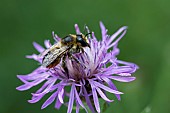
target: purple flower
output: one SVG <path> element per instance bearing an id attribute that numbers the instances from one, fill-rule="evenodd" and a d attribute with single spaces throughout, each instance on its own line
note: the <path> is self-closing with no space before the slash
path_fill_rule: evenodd
<path id="1" fill-rule="evenodd" d="M 127 28 L 126 26 L 121 28 L 115 33 L 111 36 L 107 35 L 107 31 L 105 27 L 101 21 L 100 25 L 102 36 L 102 40 L 99 42 L 92 31 L 92 36 L 88 39 L 91 48 L 84 48 L 85 52 L 81 53 L 73 54 L 80 62 L 79 64 L 73 60 L 66 59 L 68 70 L 68 75 L 62 67 L 62 60 L 56 67 L 49 69 L 41 66 L 36 69 L 31 73 L 26 75 L 19 75 L 17 76 L 24 84 L 18 87 L 17 86 L 17 90 L 23 91 L 31 88 L 43 82 L 44 82 L 41 88 L 34 93 L 32 93 L 32 99 L 27 101 L 30 103 L 35 103 L 42 99 L 46 94 L 51 93 L 51 95 L 44 103 L 41 108 L 44 109 L 53 102 L 55 102 L 55 108 L 59 109 L 62 104 L 68 106 L 67 113 L 71 113 L 73 108 L 74 102 L 76 106 L 76 113 L 79 113 L 80 107 L 84 108 L 87 113 L 88 111 L 84 104 L 85 103 L 93 113 L 96 112 L 100 113 L 101 111 L 99 100 L 100 97 L 107 102 L 114 102 L 106 96 L 106 92 L 112 93 L 116 96 L 119 101 L 120 99 L 120 95 L 124 93 L 118 91 L 116 87 L 113 82 L 115 81 L 126 82 L 130 82 L 136 79 L 130 75 L 135 72 L 138 66 L 132 63 L 127 62 L 119 60 L 115 56 L 119 54 L 119 50 L 117 47 L 119 40 L 125 35 Z M 35 54 L 27 56 L 27 57 L 35 60 L 41 63 L 43 58 L 38 55 Z M 37 51 L 41 53 L 46 49 L 34 42 L 33 44 Z M 47 39 L 44 43 L 47 49 L 52 45 Z M 77 24 L 75 25 L 76 35 L 81 33 Z M 58 36 L 53 33 L 53 36 L 56 42 L 61 40 Z M 66 87 L 71 87 L 70 91 L 66 91 Z M 64 99 L 68 97 L 69 98 L 68 102 Z"/>

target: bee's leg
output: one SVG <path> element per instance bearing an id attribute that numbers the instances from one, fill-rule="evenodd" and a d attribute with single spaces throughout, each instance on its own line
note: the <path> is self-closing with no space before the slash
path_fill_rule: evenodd
<path id="1" fill-rule="evenodd" d="M 72 55 L 69 53 L 68 54 L 69 59 L 74 59 L 72 60 L 76 61 L 77 64 L 83 66 L 85 68 L 87 67 L 76 58 Z"/>
<path id="2" fill-rule="evenodd" d="M 69 50 L 68 55 L 69 59 L 73 59 L 77 62 L 76 63 L 80 64 L 80 61 L 74 57 L 70 51 Z"/>
<path id="3" fill-rule="evenodd" d="M 81 64 L 79 60 L 73 56 L 71 54 L 70 58 L 75 60 L 77 62 L 75 63 Z"/>
<path id="4" fill-rule="evenodd" d="M 65 53 L 62 59 L 62 67 L 66 73 L 66 74 L 69 79 L 68 69 L 66 65 L 66 57 L 67 55 Z"/>
<path id="5" fill-rule="evenodd" d="M 82 47 L 78 46 L 77 45 L 76 52 L 80 54 L 84 53 L 84 49 Z"/>
<path id="6" fill-rule="evenodd" d="M 76 48 L 76 53 L 80 53 L 80 47 L 78 45 Z"/>
<path id="7" fill-rule="evenodd" d="M 83 54 L 85 52 L 83 48 L 81 47 L 80 49 Z"/>

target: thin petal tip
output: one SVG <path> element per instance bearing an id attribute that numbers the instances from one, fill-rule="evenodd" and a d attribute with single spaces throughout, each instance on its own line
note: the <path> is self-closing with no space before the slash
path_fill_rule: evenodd
<path id="1" fill-rule="evenodd" d="M 19 86 L 15 88 L 17 89 L 15 90 L 20 90 Z"/>
<path id="2" fill-rule="evenodd" d="M 99 21 L 99 24 L 103 26 L 104 26 L 103 22 L 101 21 Z"/>
<path id="3" fill-rule="evenodd" d="M 76 29 L 78 26 L 78 24 L 73 25 L 75 26 Z"/>
<path id="4" fill-rule="evenodd" d="M 33 46 L 36 46 L 38 43 L 34 41 L 33 43 L 32 41 Z"/>
<path id="5" fill-rule="evenodd" d="M 41 109 L 47 108 L 46 107 L 46 106 L 42 106 Z"/>
<path id="6" fill-rule="evenodd" d="M 24 91 L 26 90 L 22 87 L 24 86 L 20 86 L 16 87 L 16 90 L 23 91 Z"/>
<path id="7" fill-rule="evenodd" d="M 128 26 L 123 26 L 122 29 L 127 30 L 128 28 Z"/>

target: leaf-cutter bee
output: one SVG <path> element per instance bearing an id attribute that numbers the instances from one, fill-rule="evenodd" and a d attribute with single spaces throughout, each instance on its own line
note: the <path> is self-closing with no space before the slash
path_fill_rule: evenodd
<path id="1" fill-rule="evenodd" d="M 83 54 L 84 50 L 83 47 L 89 47 L 90 49 L 89 41 L 88 43 L 87 35 L 91 34 L 89 33 L 85 35 L 81 34 L 75 34 L 77 35 L 70 34 L 67 36 L 63 38 L 58 42 L 50 47 L 40 54 L 40 56 L 43 56 L 42 65 L 43 66 L 47 68 L 52 68 L 59 64 L 62 58 L 62 67 L 67 70 L 66 68 L 66 64 L 65 60 L 67 55 L 69 57 L 67 58 L 73 59 L 77 62 L 79 63 L 79 61 L 75 58 L 72 56 L 72 54 L 82 52 Z"/>

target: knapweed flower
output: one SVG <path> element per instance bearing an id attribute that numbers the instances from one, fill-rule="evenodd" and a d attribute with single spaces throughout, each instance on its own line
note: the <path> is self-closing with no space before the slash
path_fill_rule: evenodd
<path id="1" fill-rule="evenodd" d="M 101 32 L 102 36 L 102 40 L 98 41 L 93 31 L 89 39 L 90 48 L 84 48 L 85 53 L 77 53 L 73 56 L 80 61 L 80 64 L 73 60 L 66 58 L 66 65 L 68 69 L 67 74 L 62 67 L 62 60 L 58 65 L 53 68 L 49 69 L 41 66 L 36 69 L 31 73 L 26 75 L 19 75 L 17 76 L 24 84 L 18 87 L 17 86 L 17 90 L 23 91 L 31 88 L 43 82 L 42 87 L 34 93 L 32 93 L 32 99 L 27 101 L 30 103 L 35 103 L 42 99 L 45 95 L 50 93 L 51 95 L 44 103 L 41 108 L 44 109 L 53 102 L 55 102 L 55 108 L 59 109 L 62 104 L 68 106 L 67 113 L 71 113 L 74 105 L 76 106 L 76 113 L 79 113 L 80 107 L 84 108 L 86 112 L 88 112 L 87 107 L 94 113 L 96 112 L 100 113 L 101 111 L 99 100 L 101 98 L 108 103 L 114 101 L 107 97 L 107 92 L 112 93 L 116 96 L 119 101 L 120 99 L 120 95 L 124 93 L 119 91 L 114 84 L 114 81 L 125 82 L 130 82 L 136 79 L 131 74 L 135 72 L 138 66 L 132 63 L 127 62 L 119 60 L 115 56 L 119 54 L 119 50 L 117 47 L 119 40 L 125 35 L 127 28 L 126 26 L 121 28 L 115 33 L 113 35 L 109 36 L 105 27 L 101 21 L 100 23 Z M 35 60 L 42 64 L 42 56 L 35 54 L 27 56 L 27 57 Z M 33 44 L 37 51 L 41 53 L 46 49 L 34 42 Z M 44 43 L 47 49 L 52 45 L 47 39 Z M 75 25 L 76 35 L 81 33 L 77 24 Z M 53 36 L 56 42 L 60 41 L 59 37 L 53 33 Z M 70 88 L 70 90 L 66 90 L 66 86 Z"/>

